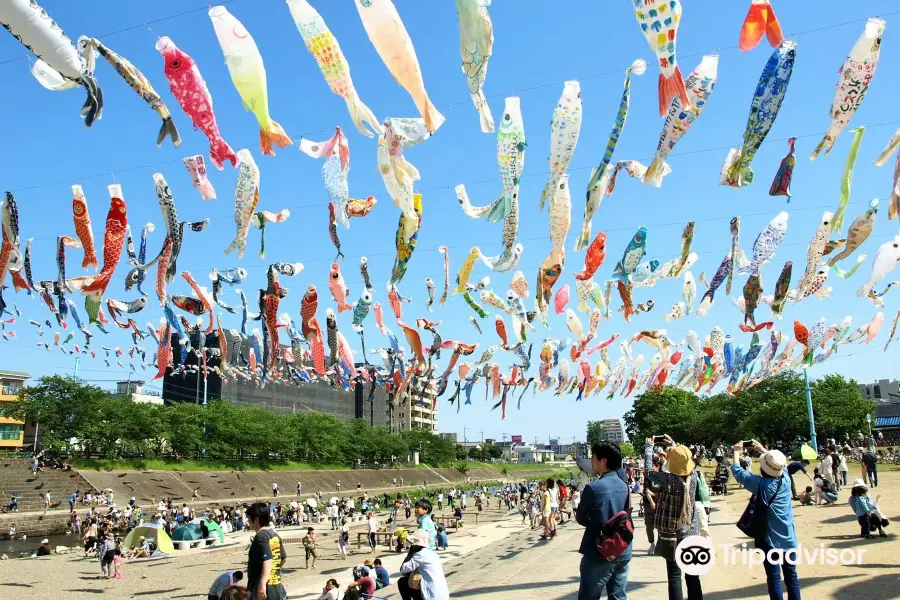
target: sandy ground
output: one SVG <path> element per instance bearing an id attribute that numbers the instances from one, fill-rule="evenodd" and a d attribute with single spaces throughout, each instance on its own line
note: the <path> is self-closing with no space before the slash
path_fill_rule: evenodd
<path id="1" fill-rule="evenodd" d="M 473 522 L 450 538 L 452 548 L 443 554 L 452 597 L 506 598 L 574 598 L 578 583 L 578 544 L 583 529 L 573 523 L 562 526 L 559 537 L 549 543 L 537 541 L 537 533 L 520 524 L 520 517 L 492 509 L 477 527 Z M 29 596 L 77 600 L 100 597 L 135 599 L 156 598 L 204 598 L 210 581 L 221 572 L 245 567 L 247 534 L 238 534 L 240 545 L 214 552 L 204 551 L 158 561 L 126 564 L 124 580 L 98 580 L 99 564 L 96 559 L 83 559 L 81 554 L 0 562 L 0 598 Z M 864 550 L 862 564 L 849 566 L 817 564 L 799 566 L 803 598 L 884 600 L 900 598 L 899 522 L 891 522 L 889 538 L 860 539 L 858 525 L 846 502 L 848 489 L 840 494 L 842 502 L 832 507 L 795 507 L 795 515 L 800 541 L 808 547 Z M 362 552 L 343 563 L 337 554 L 333 536 L 327 526 L 320 530 L 321 557 L 315 571 L 303 569 L 301 545 L 292 542 L 287 547 L 290 555 L 284 577 L 291 599 L 316 599 L 326 578 L 336 577 L 342 584 L 349 580 L 349 567 L 372 555 Z M 735 565 L 719 565 L 702 579 L 705 599 L 767 598 L 764 569 Z M 642 520 L 638 518 L 628 595 L 635 598 L 667 597 L 662 559 L 646 555 L 647 543 Z M 743 541 L 734 525 L 747 500 L 747 493 L 739 492 L 714 498 L 711 527 L 715 544 L 739 545 Z M 891 520 L 900 513 L 900 472 L 881 473 L 881 484 L 872 495 L 880 494 L 882 508 Z M 390 571 L 395 574 L 402 557 L 386 550 L 378 551 Z M 385 598 L 399 598 L 394 585 L 384 591 Z M 303 532 L 283 531 L 284 539 L 299 538 Z M 351 536 L 355 548 L 355 531 Z"/>

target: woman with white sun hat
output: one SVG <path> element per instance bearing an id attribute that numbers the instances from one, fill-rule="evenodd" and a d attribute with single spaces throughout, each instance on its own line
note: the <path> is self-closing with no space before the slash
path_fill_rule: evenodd
<path id="1" fill-rule="evenodd" d="M 800 600 L 800 586 L 795 561 L 781 560 L 773 561 L 771 550 L 781 550 L 782 557 L 790 550 L 796 551 L 798 544 L 794 521 L 790 480 L 787 472 L 785 455 L 777 450 L 768 450 L 754 440 L 750 449 L 759 452 L 760 476 L 740 467 L 739 461 L 744 445 L 740 442 L 734 444 L 734 461 L 731 466 L 736 481 L 757 497 L 756 511 L 764 510 L 765 531 L 755 541 L 755 547 L 766 554 L 764 565 L 766 570 L 768 591 L 771 598 L 782 598 L 782 572 L 784 576 L 784 585 L 787 589 L 788 600 Z"/>

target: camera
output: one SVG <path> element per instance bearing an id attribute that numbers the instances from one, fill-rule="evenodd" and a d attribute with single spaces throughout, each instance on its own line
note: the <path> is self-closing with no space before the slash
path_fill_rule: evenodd
<path id="1" fill-rule="evenodd" d="M 710 551 L 706 547 L 700 546 L 688 546 L 680 549 L 680 559 L 683 564 L 690 565 L 705 565 L 709 563 L 712 557 Z"/>

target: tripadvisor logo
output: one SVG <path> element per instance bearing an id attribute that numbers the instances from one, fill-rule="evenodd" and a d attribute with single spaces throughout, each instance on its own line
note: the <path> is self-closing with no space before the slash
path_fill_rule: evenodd
<path id="1" fill-rule="evenodd" d="M 689 575 L 696 576 L 701 576 L 706 574 L 712 569 L 715 562 L 715 551 L 711 539 L 697 535 L 685 537 L 677 546 L 675 552 L 675 561 L 682 571 Z"/>
<path id="2" fill-rule="evenodd" d="M 727 565 L 742 565 L 751 568 L 762 565 L 766 562 L 779 565 L 816 564 L 833 566 L 840 565 L 862 565 L 865 549 L 846 548 L 842 549 L 826 548 L 823 543 L 812 547 L 801 547 L 785 550 L 774 548 L 765 551 L 758 548 L 749 547 L 745 542 L 738 546 L 727 544 L 719 544 L 721 563 Z M 701 576 L 711 572 L 717 556 L 716 550 L 709 538 L 695 535 L 684 538 L 677 546 L 675 552 L 675 562 L 688 575 Z"/>

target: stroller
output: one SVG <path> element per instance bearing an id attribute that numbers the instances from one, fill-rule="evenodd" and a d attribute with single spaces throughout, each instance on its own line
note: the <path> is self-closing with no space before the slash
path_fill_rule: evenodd
<path id="1" fill-rule="evenodd" d="M 710 493 L 713 495 L 727 495 L 727 483 L 730 477 L 730 474 L 727 466 L 721 462 L 719 462 L 716 468 L 715 474 L 710 484 Z"/>

